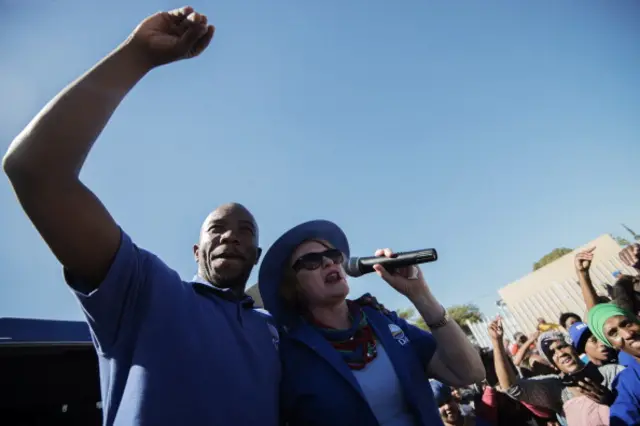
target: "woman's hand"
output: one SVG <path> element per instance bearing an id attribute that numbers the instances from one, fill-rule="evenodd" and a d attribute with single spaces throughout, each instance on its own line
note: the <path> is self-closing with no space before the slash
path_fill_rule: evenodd
<path id="1" fill-rule="evenodd" d="M 397 291 L 411 300 L 415 300 L 429 293 L 429 289 L 425 280 L 419 267 L 415 266 L 402 267 L 395 269 L 392 273 L 388 271 L 382 266 L 378 264 L 373 266 L 377 274 Z M 375 256 L 391 258 L 395 256 L 390 248 L 376 250 Z"/>

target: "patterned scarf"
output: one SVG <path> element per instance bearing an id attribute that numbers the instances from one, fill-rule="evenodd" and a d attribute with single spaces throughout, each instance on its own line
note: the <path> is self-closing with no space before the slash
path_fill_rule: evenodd
<path id="1" fill-rule="evenodd" d="M 316 320 L 310 320 L 317 331 L 340 353 L 347 364 L 353 370 L 361 370 L 377 356 L 377 350 L 375 336 L 366 315 L 360 305 L 354 302 L 348 300 L 349 316 L 352 324 L 350 328 L 346 329 L 336 329 L 325 325 Z"/>

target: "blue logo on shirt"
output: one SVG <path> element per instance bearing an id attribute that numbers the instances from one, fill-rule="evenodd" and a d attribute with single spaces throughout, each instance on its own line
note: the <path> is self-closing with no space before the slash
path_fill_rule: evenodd
<path id="1" fill-rule="evenodd" d="M 395 324 L 389 324 L 389 328 L 393 338 L 402 346 L 406 345 L 409 341 L 408 337 L 406 336 L 401 328 Z"/>

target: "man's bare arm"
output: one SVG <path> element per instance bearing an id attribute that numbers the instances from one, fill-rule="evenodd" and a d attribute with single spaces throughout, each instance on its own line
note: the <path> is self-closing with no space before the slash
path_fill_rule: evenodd
<path id="1" fill-rule="evenodd" d="M 120 236 L 119 229 L 107 210 L 97 198 L 79 179 L 79 174 L 90 149 L 117 107 L 128 92 L 146 72 L 136 61 L 127 45 L 123 45 L 62 91 L 51 101 L 42 110 L 14 140 L 4 158 L 3 166 L 26 213 L 60 262 L 76 277 L 86 283 L 98 285 L 106 274 L 119 245 Z"/>
<path id="2" fill-rule="evenodd" d="M 25 211 L 55 255 L 74 277 L 86 284 L 97 286 L 104 278 L 117 251 L 120 239 L 119 228 L 106 209 L 92 192 L 80 182 L 79 173 L 93 144 L 117 107 L 129 91 L 152 67 L 184 58 L 196 56 L 206 48 L 213 35 L 213 27 L 207 25 L 206 18 L 189 8 L 155 14 L 142 22 L 127 41 L 50 101 L 13 142 L 3 160 L 3 166 Z"/>

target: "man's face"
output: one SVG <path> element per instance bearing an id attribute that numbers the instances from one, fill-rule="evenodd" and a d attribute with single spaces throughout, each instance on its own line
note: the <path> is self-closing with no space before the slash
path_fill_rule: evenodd
<path id="1" fill-rule="evenodd" d="M 607 362 L 612 356 L 612 350 L 603 343 L 599 341 L 596 337 L 592 335 L 587 340 L 585 344 L 585 352 L 589 358 L 597 363 Z"/>
<path id="2" fill-rule="evenodd" d="M 194 246 L 194 254 L 199 267 L 199 274 L 217 286 L 225 288 L 232 287 L 244 286 L 254 265 L 257 263 L 260 253 L 258 246 L 258 229 L 254 219 L 247 209 L 238 204 L 228 204 L 220 207 L 210 214 L 202 225 L 199 244 Z"/>
<path id="3" fill-rule="evenodd" d="M 637 321 L 620 315 L 609 318 L 605 323 L 603 330 L 607 339 L 615 349 L 628 353 L 636 357 L 640 357 L 640 326 Z"/>
<path id="4" fill-rule="evenodd" d="M 449 424 L 453 424 L 458 421 L 461 415 L 460 409 L 458 404 L 452 397 L 449 401 L 440 406 L 439 409 L 441 417 L 445 423 Z"/>
<path id="5" fill-rule="evenodd" d="M 571 373 L 583 367 L 583 364 L 575 350 L 571 345 L 563 341 L 553 341 L 549 347 L 553 363 L 562 373 Z"/>

